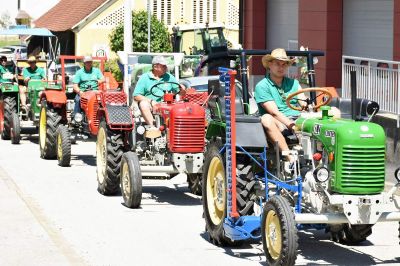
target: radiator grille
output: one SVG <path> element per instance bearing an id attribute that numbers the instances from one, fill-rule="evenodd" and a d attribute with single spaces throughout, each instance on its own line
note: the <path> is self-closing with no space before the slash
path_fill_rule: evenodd
<path id="1" fill-rule="evenodd" d="M 170 148 L 172 152 L 203 152 L 204 147 L 205 129 L 205 122 L 204 117 L 189 118 L 187 117 L 175 117 L 174 122 L 173 132 L 171 132 L 171 139 Z"/>
<path id="2" fill-rule="evenodd" d="M 338 162 L 339 172 L 341 179 L 341 187 L 345 189 L 347 188 L 358 189 L 364 191 L 368 190 L 371 191 L 380 191 L 383 189 L 385 180 L 385 146 L 363 147 L 355 147 L 348 145 L 343 147 L 341 154 L 342 161 Z"/>

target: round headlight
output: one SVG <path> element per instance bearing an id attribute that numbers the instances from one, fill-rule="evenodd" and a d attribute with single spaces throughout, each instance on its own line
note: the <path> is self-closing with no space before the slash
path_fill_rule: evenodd
<path id="1" fill-rule="evenodd" d="M 80 113 L 76 113 L 74 116 L 74 120 L 78 123 L 82 122 L 83 118 L 83 115 Z"/>
<path id="2" fill-rule="evenodd" d="M 138 126 L 136 130 L 138 134 L 143 135 L 145 131 L 145 128 L 142 126 Z"/>
<path id="3" fill-rule="evenodd" d="M 399 184 L 400 182 L 400 167 L 396 169 L 394 174 L 396 179 Z"/>
<path id="4" fill-rule="evenodd" d="M 324 182 L 328 180 L 329 176 L 329 170 L 325 167 L 319 167 L 315 169 L 313 173 L 314 177 L 317 182 Z"/>

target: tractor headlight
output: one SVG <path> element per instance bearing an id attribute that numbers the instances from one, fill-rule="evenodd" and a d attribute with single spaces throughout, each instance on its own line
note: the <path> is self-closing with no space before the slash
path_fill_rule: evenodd
<path id="1" fill-rule="evenodd" d="M 399 184 L 400 182 L 400 167 L 396 169 L 394 174 L 396 179 Z"/>
<path id="2" fill-rule="evenodd" d="M 145 128 L 142 126 L 138 126 L 136 130 L 138 134 L 143 135 L 145 131 Z"/>
<path id="3" fill-rule="evenodd" d="M 82 122 L 83 118 L 83 115 L 80 113 L 76 113 L 74 116 L 74 120 L 78 123 Z"/>
<path id="4" fill-rule="evenodd" d="M 313 171 L 313 175 L 316 181 L 321 183 L 327 181 L 329 177 L 329 170 L 325 167 L 318 167 Z"/>

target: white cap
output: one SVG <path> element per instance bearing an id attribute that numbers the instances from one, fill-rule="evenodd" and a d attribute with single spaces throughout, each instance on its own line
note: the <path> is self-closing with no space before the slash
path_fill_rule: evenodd
<path id="1" fill-rule="evenodd" d="M 155 64 L 159 64 L 167 66 L 167 62 L 164 56 L 163 56 L 157 55 L 159 56 L 155 56 L 152 61 L 153 66 Z"/>
<path id="2" fill-rule="evenodd" d="M 92 62 L 93 60 L 91 56 L 84 56 L 83 60 L 84 64 L 86 62 Z"/>

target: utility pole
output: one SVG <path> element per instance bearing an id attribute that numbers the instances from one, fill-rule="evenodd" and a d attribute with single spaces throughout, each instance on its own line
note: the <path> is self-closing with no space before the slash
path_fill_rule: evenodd
<path id="1" fill-rule="evenodd" d="M 133 0 L 125 0 L 124 5 L 124 48 L 125 56 L 128 53 L 132 52 L 132 10 L 131 1 Z M 123 86 L 124 90 L 127 95 L 129 94 L 130 79 L 129 74 L 128 63 L 124 64 L 124 82 Z M 123 61 L 127 61 L 128 55 L 127 58 Z"/>
<path id="2" fill-rule="evenodd" d="M 148 53 L 152 52 L 151 51 L 151 0 L 147 0 L 147 5 L 148 21 Z M 158 0 L 153 0 L 156 1 Z"/>

